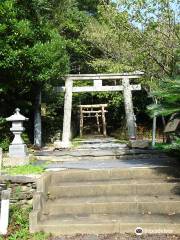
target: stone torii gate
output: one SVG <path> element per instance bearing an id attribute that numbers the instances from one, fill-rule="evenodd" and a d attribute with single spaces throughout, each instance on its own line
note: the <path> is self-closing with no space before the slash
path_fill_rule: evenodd
<path id="1" fill-rule="evenodd" d="M 77 74 L 67 75 L 65 78 L 65 87 L 56 87 L 56 92 L 65 92 L 64 107 L 63 131 L 62 138 L 62 146 L 66 148 L 70 147 L 71 141 L 70 143 L 71 137 L 71 123 L 72 101 L 72 93 L 89 92 L 123 91 L 125 109 L 128 132 L 129 139 L 136 139 L 136 124 L 133 107 L 132 96 L 132 90 L 141 90 L 141 84 L 130 84 L 130 79 L 137 79 L 141 77 L 145 73 L 137 71 L 138 72 L 127 73 L 105 74 Z M 93 85 L 89 86 L 75 87 L 73 85 L 73 81 L 88 81 L 92 79 Z M 107 80 L 115 82 L 117 80 L 122 80 L 122 85 L 103 85 L 103 80 Z"/>

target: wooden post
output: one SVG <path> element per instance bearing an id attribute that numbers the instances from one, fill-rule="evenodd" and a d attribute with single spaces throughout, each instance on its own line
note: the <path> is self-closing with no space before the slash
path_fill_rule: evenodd
<path id="1" fill-rule="evenodd" d="M 96 114 L 96 118 L 97 122 L 98 132 L 99 134 L 101 132 L 100 127 L 99 116 L 97 112 Z"/>
<path id="2" fill-rule="evenodd" d="M 156 126 L 157 118 L 155 114 L 154 114 L 153 118 L 153 122 L 152 137 L 152 147 L 154 147 L 156 143 Z M 156 98 L 153 98 L 154 103 L 157 105 L 157 103 L 158 103 Z"/>
<path id="3" fill-rule="evenodd" d="M 84 136 L 83 135 L 83 108 L 84 107 L 80 106 L 80 137 Z"/>
<path id="4" fill-rule="evenodd" d="M 105 115 L 104 106 L 102 106 L 101 110 L 102 108 L 102 117 L 103 131 L 103 135 L 106 136 L 107 136 L 106 125 L 106 119 Z"/>
<path id="5" fill-rule="evenodd" d="M 42 131 L 41 114 L 41 87 L 37 87 L 37 92 L 35 101 L 34 118 L 34 145 L 38 147 L 42 147 Z"/>
<path id="6" fill-rule="evenodd" d="M 0 234 L 5 235 L 7 234 L 7 231 L 9 219 L 9 207 L 10 197 L 11 189 L 7 189 L 9 190 L 3 190 L 1 194 L 1 205 L 0 222 Z"/>
<path id="7" fill-rule="evenodd" d="M 156 143 L 156 116 L 154 116 L 153 119 L 153 123 L 152 136 L 152 146 L 154 149 L 154 147 Z"/>
<path id="8" fill-rule="evenodd" d="M 164 116 L 161 116 L 163 125 L 163 129 L 164 131 L 166 124 Z M 166 142 L 166 134 L 164 132 L 163 130 L 163 144 L 164 143 Z"/>
<path id="9" fill-rule="evenodd" d="M 65 82 L 65 94 L 64 107 L 64 111 L 63 128 L 62 141 L 63 147 L 67 147 L 67 149 L 70 145 L 71 133 L 71 120 L 72 102 L 72 89 L 73 83 L 72 79 L 68 78 L 67 78 Z"/>
<path id="10" fill-rule="evenodd" d="M 128 130 L 129 139 L 136 139 L 136 127 L 134 114 L 132 98 L 132 94 L 130 85 L 128 77 L 124 77 L 122 80 L 123 89 L 124 101 L 126 116 L 126 118 Z"/>

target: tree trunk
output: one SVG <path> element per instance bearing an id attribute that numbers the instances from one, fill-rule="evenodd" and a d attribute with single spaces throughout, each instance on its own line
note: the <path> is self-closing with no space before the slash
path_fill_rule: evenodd
<path id="1" fill-rule="evenodd" d="M 34 113 L 34 145 L 38 147 L 42 147 L 42 131 L 41 114 L 41 87 L 39 87 L 38 86 L 35 100 Z"/>

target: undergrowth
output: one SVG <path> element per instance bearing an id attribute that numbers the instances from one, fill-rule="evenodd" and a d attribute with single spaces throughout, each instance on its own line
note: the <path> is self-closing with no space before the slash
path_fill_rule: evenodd
<path id="1" fill-rule="evenodd" d="M 48 240 L 49 238 L 49 234 L 46 234 L 41 232 L 33 234 L 30 234 L 29 231 L 29 214 L 32 209 L 32 207 L 23 207 L 19 205 L 12 205 L 10 208 L 10 224 L 9 222 L 8 232 L 6 236 L 0 237 L 0 240 Z"/>
<path id="2" fill-rule="evenodd" d="M 166 152 L 174 155 L 179 157 L 180 155 L 180 138 L 177 138 L 176 140 L 169 144 L 163 143 L 156 143 L 156 149 L 162 150 Z"/>
<path id="3" fill-rule="evenodd" d="M 26 165 L 13 167 L 5 167 L 3 168 L 3 172 L 10 175 L 21 175 L 36 174 L 40 174 L 44 172 L 44 165 L 37 165 L 30 164 Z"/>

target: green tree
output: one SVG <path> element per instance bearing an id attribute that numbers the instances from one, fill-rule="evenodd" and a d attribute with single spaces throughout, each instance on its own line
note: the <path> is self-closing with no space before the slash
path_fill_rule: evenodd
<path id="1" fill-rule="evenodd" d="M 0 106 L 1 116 L 4 117 L 12 113 L 12 112 L 17 105 L 27 114 L 31 114 L 29 113 L 37 107 L 33 105 L 36 103 L 36 97 L 39 93 L 39 89 L 43 89 L 48 84 L 54 84 L 60 77 L 68 71 L 68 57 L 66 51 L 66 45 L 64 39 L 60 35 L 58 31 L 41 13 L 43 12 L 38 0 L 31 1 L 5 0 L 0 2 L 0 99 L 1 97 Z"/>
<path id="2" fill-rule="evenodd" d="M 158 99 L 158 104 L 154 104 L 149 106 L 148 108 L 151 114 L 156 116 L 161 115 L 168 116 L 174 113 L 180 113 L 180 65 L 180 49 L 178 50 L 176 54 L 175 62 L 175 66 L 173 74 L 174 75 L 170 78 L 166 78 L 161 81 L 158 90 L 152 92 L 152 95 Z"/>
<path id="3" fill-rule="evenodd" d="M 91 17 L 87 29 L 83 33 L 86 40 L 90 41 L 92 45 L 99 50 L 100 54 L 92 60 L 89 63 L 95 71 L 118 72 L 138 70 L 141 70 L 145 72 L 145 76 L 143 80 L 144 87 L 148 93 L 158 88 L 159 84 L 163 84 L 163 79 L 172 77 L 175 67 L 176 52 L 179 45 L 179 24 L 177 16 L 178 16 L 178 1 L 166 1 L 162 0 L 158 1 L 151 0 L 151 1 L 132 0 L 132 1 L 121 0 L 116 2 L 116 6 L 113 5 L 101 4 L 98 9 L 98 15 Z M 138 106 L 139 110 L 138 111 L 145 113 L 145 109 L 144 105 L 149 105 L 149 99 L 146 94 L 146 98 L 142 97 L 138 104 L 144 108 Z"/>
<path id="4" fill-rule="evenodd" d="M 146 83 L 150 85 L 153 79 L 160 79 L 165 76 L 170 76 L 174 70 L 175 57 L 175 53 L 179 44 L 179 35 L 178 8 L 177 2 L 160 0 L 161 1 L 153 1 L 155 0 L 147 1 L 135 0 L 129 1 L 124 0 L 120 1 L 117 1 L 117 6 L 104 4 L 99 7 L 98 15 L 96 18 L 92 17 L 88 26 L 87 31 L 85 31 L 85 38 L 91 42 L 95 46 L 103 53 L 99 60 L 99 57 L 90 63 L 96 68 L 96 67 L 107 69 L 107 71 L 114 71 L 115 67 L 119 71 L 128 71 L 136 69 L 144 70 L 146 74 Z"/>

